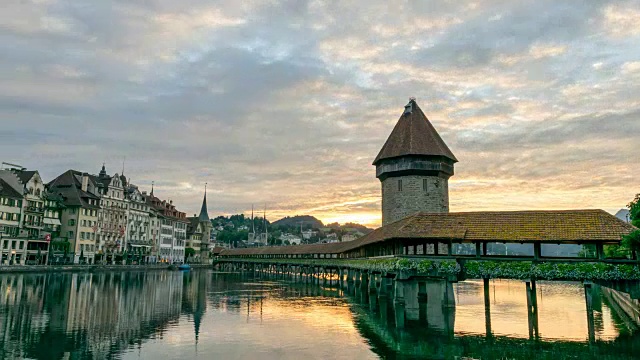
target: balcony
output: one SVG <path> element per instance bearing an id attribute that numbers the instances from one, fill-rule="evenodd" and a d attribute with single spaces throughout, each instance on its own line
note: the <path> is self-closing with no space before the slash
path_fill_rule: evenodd
<path id="1" fill-rule="evenodd" d="M 42 207 L 31 206 L 27 206 L 25 209 L 26 211 L 42 213 L 44 212 L 44 208 Z"/>

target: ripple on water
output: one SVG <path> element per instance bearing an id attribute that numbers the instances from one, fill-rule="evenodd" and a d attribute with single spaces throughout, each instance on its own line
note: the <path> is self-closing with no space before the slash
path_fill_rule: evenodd
<path id="1" fill-rule="evenodd" d="M 168 358 L 195 359 L 221 358 L 226 359 L 348 359 L 449 357 L 530 359 L 551 354 L 553 359 L 570 358 L 590 359 L 606 353 L 610 358 L 627 359 L 640 347 L 635 335 L 630 333 L 607 302 L 599 296 L 595 306 L 597 339 L 603 340 L 592 346 L 587 345 L 586 310 L 582 285 L 577 283 L 538 282 L 539 325 L 542 341 L 534 344 L 529 341 L 524 283 L 519 281 L 494 281 L 490 282 L 492 341 L 487 340 L 483 283 L 476 281 L 461 282 L 454 286 L 457 308 L 449 311 L 430 300 L 427 325 L 409 321 L 404 329 L 396 329 L 392 299 L 388 299 L 387 318 L 377 304 L 372 311 L 368 302 L 360 304 L 360 297 L 346 296 L 338 288 L 276 280 L 262 280 L 249 275 L 226 274 L 207 271 L 193 271 L 189 273 L 168 272 L 28 275 L 6 275 L 0 278 L 0 359 L 67 359 L 164 359 Z"/>

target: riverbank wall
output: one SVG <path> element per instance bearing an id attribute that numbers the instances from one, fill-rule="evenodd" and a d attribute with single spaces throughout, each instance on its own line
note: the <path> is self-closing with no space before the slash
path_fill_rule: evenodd
<path id="1" fill-rule="evenodd" d="M 153 264 L 155 265 L 22 265 L 0 266 L 0 275 L 11 273 L 38 273 L 61 272 L 94 272 L 117 271 L 147 271 L 168 270 L 169 265 L 165 264 L 159 265 Z M 209 269 L 213 266 L 209 264 L 190 264 L 192 269 Z"/>

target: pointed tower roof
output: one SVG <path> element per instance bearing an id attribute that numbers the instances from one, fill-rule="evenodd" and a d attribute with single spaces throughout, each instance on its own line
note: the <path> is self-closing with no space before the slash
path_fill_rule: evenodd
<path id="1" fill-rule="evenodd" d="M 101 170 L 99 173 L 99 178 L 106 178 L 108 176 L 106 172 L 105 166 L 105 162 L 104 164 L 103 162 Z"/>
<path id="2" fill-rule="evenodd" d="M 208 213 L 206 199 L 206 183 L 205 185 L 205 191 L 201 209 L 200 212 L 199 217 L 198 217 L 201 222 L 211 221 L 210 220 Z"/>
<path id="3" fill-rule="evenodd" d="M 390 135 L 374 161 L 372 165 L 376 165 L 381 161 L 387 159 L 405 156 L 443 156 L 457 163 L 456 158 L 417 104 L 413 97 L 406 106 L 404 111 Z"/>

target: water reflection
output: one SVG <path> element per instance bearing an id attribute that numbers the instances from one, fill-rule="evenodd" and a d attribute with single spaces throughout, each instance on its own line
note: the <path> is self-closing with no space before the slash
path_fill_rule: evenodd
<path id="1" fill-rule="evenodd" d="M 505 358 L 516 359 L 536 358 L 625 359 L 636 358 L 640 350 L 640 338 L 636 335 L 637 323 L 625 316 L 610 290 L 592 292 L 594 342 L 590 343 L 584 289 L 579 283 L 538 282 L 537 289 L 539 340 L 529 340 L 525 283 L 516 281 L 493 281 L 489 283 L 489 308 L 485 302 L 485 288 L 482 281 L 466 281 L 452 286 L 444 282 L 435 282 L 398 289 L 388 279 L 380 280 L 376 288 L 366 281 L 339 284 L 338 280 L 319 282 L 293 282 L 291 278 L 249 273 L 236 274 L 196 271 L 186 273 L 158 271 L 84 274 L 21 274 L 0 276 L 0 358 L 65 359 L 199 359 L 220 358 L 301 359 L 446 358 L 465 357 L 481 359 Z M 397 328 L 399 307 L 404 309 L 404 328 Z M 406 301 L 399 303 L 396 296 L 400 289 Z"/>

